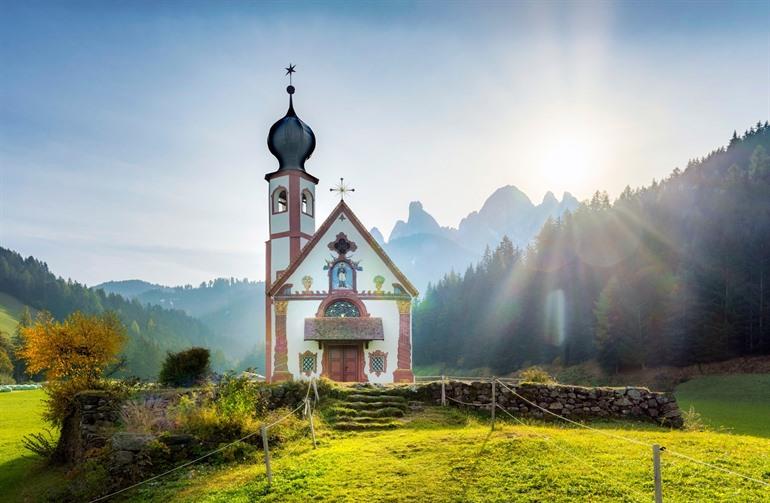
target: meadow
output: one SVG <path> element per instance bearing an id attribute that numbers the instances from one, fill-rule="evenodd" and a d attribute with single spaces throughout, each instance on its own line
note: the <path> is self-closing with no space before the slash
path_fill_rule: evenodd
<path id="1" fill-rule="evenodd" d="M 737 374 L 733 375 L 714 375 L 695 378 L 676 387 L 676 397 L 682 410 L 686 411 L 691 407 L 700 414 L 704 422 L 712 429 L 720 429 L 738 434 L 752 435 L 770 438 L 770 374 Z"/>
<path id="2" fill-rule="evenodd" d="M 25 434 L 43 432 L 49 427 L 42 419 L 44 392 L 40 390 L 0 393 L 0 495 L 3 502 L 24 501 L 33 501 L 37 499 L 35 495 L 60 482 L 62 475 L 61 471 L 46 466 L 42 459 L 28 451 L 22 446 L 21 439 Z"/>
<path id="3" fill-rule="evenodd" d="M 546 501 L 587 501 L 648 502 L 653 498 L 651 448 L 607 436 L 618 435 L 646 443 L 659 443 L 669 449 L 770 483 L 770 438 L 762 438 L 761 419 L 754 436 L 725 431 L 673 431 L 647 424 L 624 422 L 592 423 L 605 434 L 554 423 L 528 421 L 524 424 L 502 417 L 491 432 L 488 416 L 452 408 L 430 407 L 407 418 L 400 429 L 347 434 L 327 428 L 318 417 L 318 448 L 314 450 L 308 437 L 282 445 L 273 452 L 273 485 L 268 488 L 259 445 L 242 462 L 198 464 L 119 496 L 116 501 L 143 502 L 194 502 L 417 501 L 445 502 Z M 42 391 L 29 391 L 0 394 L 0 493 L 5 501 L 39 501 L 48 489 L 64 481 L 61 470 L 45 468 L 40 460 L 25 453 L 18 440 L 23 434 L 44 429 L 45 425 L 40 418 Z M 770 489 L 759 484 L 664 453 L 662 463 L 665 502 L 714 501 L 769 501 Z M 697 384 L 683 391 L 683 403 L 716 403 L 718 397 L 704 398 L 693 391 L 706 384 Z M 744 406 L 723 394 L 722 410 L 732 409 L 738 419 Z M 736 376 L 758 383 L 766 383 L 767 376 Z M 714 388 L 727 389 L 731 383 L 727 382 Z"/>

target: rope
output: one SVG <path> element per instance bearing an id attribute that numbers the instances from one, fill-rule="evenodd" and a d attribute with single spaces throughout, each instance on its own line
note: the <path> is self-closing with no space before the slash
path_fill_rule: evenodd
<path id="1" fill-rule="evenodd" d="M 549 441 L 549 445 L 553 446 L 574 460 L 587 467 L 596 473 L 611 480 L 615 480 L 609 475 L 586 461 L 565 448 L 556 443 L 555 439 L 535 432 L 535 435 Z M 648 499 L 644 494 L 631 487 L 615 481 L 619 487 L 635 494 L 642 501 L 647 501 Z M 524 426 L 529 426 L 524 421 L 514 416 L 508 411 L 498 404 L 497 407 L 506 414 L 519 423 Z"/>
<path id="2" fill-rule="evenodd" d="M 186 467 L 202 460 L 212 455 L 222 451 L 231 446 L 244 441 L 260 433 L 261 432 L 253 432 L 248 435 L 240 439 L 234 441 L 204 455 L 194 460 L 185 463 L 160 474 L 109 494 L 92 500 L 90 503 L 94 503 L 105 500 L 119 494 L 144 484 L 162 477 L 180 469 Z"/>
<path id="3" fill-rule="evenodd" d="M 742 474 L 728 469 L 699 460 L 677 452 L 666 449 L 663 453 L 668 453 L 674 456 L 682 458 L 701 465 L 705 466 L 736 476 L 743 478 L 747 480 L 755 482 L 765 486 L 770 487 L 770 483 L 751 477 Z"/>
<path id="4" fill-rule="evenodd" d="M 503 383 L 498 381 L 498 383 L 509 391 L 515 396 L 545 412 L 579 427 L 594 431 L 606 436 L 649 447 L 654 446 L 652 444 L 618 435 L 594 428 L 565 417 L 548 410 L 525 398 Z M 691 457 L 666 448 L 663 452 L 705 466 L 749 480 L 770 488 L 770 483 L 709 463 Z"/>
<path id="5" fill-rule="evenodd" d="M 452 397 L 446 396 L 444 397 L 448 399 L 461 404 L 464 405 L 468 406 L 481 407 L 488 408 L 492 405 L 490 404 L 482 404 L 470 403 L 459 400 Z"/>
<path id="6" fill-rule="evenodd" d="M 233 445 L 244 441 L 256 435 L 261 433 L 261 431 L 255 431 L 239 439 L 229 443 L 204 455 L 175 467 L 164 472 L 134 484 L 93 500 L 89 503 L 94 503 L 105 500 L 112 497 L 147 483 L 165 476 L 169 474 L 198 462 L 226 449 Z M 299 406 L 281 418 L 265 426 L 266 430 L 278 424 L 297 412 L 300 408 L 305 407 L 308 400 L 310 389 L 313 382 L 309 382 L 305 399 L 301 402 Z"/>

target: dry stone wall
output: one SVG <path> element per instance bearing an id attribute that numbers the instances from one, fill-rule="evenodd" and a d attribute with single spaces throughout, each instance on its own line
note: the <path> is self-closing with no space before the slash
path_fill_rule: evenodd
<path id="1" fill-rule="evenodd" d="M 551 412 L 572 419 L 631 419 L 645 421 L 678 428 L 683 426 L 682 414 L 674 397 L 671 393 L 653 392 L 645 388 L 630 387 L 620 388 L 597 387 L 593 388 L 575 386 L 523 383 L 516 385 L 509 385 L 517 394 L 526 399 L 519 398 L 499 384 L 496 385 L 496 401 L 506 410 L 515 416 L 543 419 L 557 419 L 526 401 L 531 402 Z M 445 385 L 447 397 L 478 406 L 491 404 L 491 384 L 487 382 L 448 381 Z M 434 382 L 415 386 L 413 392 L 426 402 L 441 403 L 441 382 Z M 450 400 L 453 405 L 459 404 Z"/>

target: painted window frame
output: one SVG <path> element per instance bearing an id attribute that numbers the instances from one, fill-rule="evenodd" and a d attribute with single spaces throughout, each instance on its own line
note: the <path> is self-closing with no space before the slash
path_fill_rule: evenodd
<path id="1" fill-rule="evenodd" d="M 387 373 L 387 361 L 388 353 L 380 350 L 376 350 L 368 352 L 369 362 L 368 368 L 368 372 L 377 376 L 378 377 L 383 374 Z M 382 370 L 374 370 L 374 360 L 382 358 Z"/>

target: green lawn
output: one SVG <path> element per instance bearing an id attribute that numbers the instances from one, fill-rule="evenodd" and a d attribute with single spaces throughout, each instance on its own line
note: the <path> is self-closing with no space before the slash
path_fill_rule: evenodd
<path id="1" fill-rule="evenodd" d="M 770 374 L 742 374 L 738 375 L 714 375 L 700 377 L 679 385 L 676 389 L 676 396 L 682 410 L 687 410 L 692 406 L 709 426 L 716 428 L 723 428 L 734 433 L 759 436 L 770 438 Z"/>
<path id="2" fill-rule="evenodd" d="M 399 430 L 342 434 L 326 430 L 319 434 L 319 449 L 313 450 L 308 439 L 287 445 L 276 452 L 273 461 L 274 482 L 271 489 L 266 484 L 264 465 L 258 460 L 236 465 L 195 467 L 156 484 L 132 491 L 124 500 L 135 502 L 302 502 L 313 501 L 346 502 L 426 502 L 590 501 L 645 502 L 652 501 L 652 469 L 650 448 L 613 439 L 594 432 L 541 424 L 522 425 L 502 421 L 492 434 L 485 419 L 452 409 L 429 408 L 415 421 Z M 719 433 L 670 431 L 652 426 L 614 423 L 599 426 L 604 431 L 648 442 L 659 442 L 670 449 L 770 482 L 770 440 Z M 715 501 L 753 502 L 770 500 L 770 490 L 756 484 L 664 454 L 663 459 L 664 497 L 666 502 Z"/>
<path id="3" fill-rule="evenodd" d="M 16 391 L 8 393 L 0 393 L 0 493 L 2 502 L 29 501 L 36 501 L 37 497 L 31 494 L 39 494 L 46 488 L 58 482 L 61 475 L 59 471 L 45 466 L 41 459 L 23 448 L 20 441 L 24 434 L 44 431 L 47 425 L 43 421 L 40 415 L 43 409 L 44 392 L 40 390 Z"/>
<path id="4" fill-rule="evenodd" d="M 328 429 L 318 420 L 319 449 L 313 451 L 309 438 L 291 442 L 273 451 L 274 484 L 268 489 L 261 459 L 222 465 L 198 464 L 125 494 L 118 501 L 143 502 L 254 502 L 358 501 L 381 502 L 415 501 L 446 502 L 544 501 L 555 502 L 584 501 L 650 502 L 652 493 L 651 449 L 589 431 L 553 424 L 498 421 L 498 427 L 491 434 L 487 418 L 451 408 L 429 407 L 396 430 L 360 433 L 341 433 Z M 0 394 L 0 502 L 40 501 L 48 489 L 63 482 L 62 471 L 49 468 L 20 448 L 19 439 L 23 434 L 44 429 L 40 416 L 42 391 L 25 391 Z M 770 482 L 770 438 L 715 432 L 681 432 L 638 423 L 605 423 L 593 425 L 608 433 L 651 443 L 656 442 L 672 450 L 766 481 Z M 770 488 L 683 460 L 663 452 L 664 497 L 667 502 L 711 501 L 770 502 Z"/>

